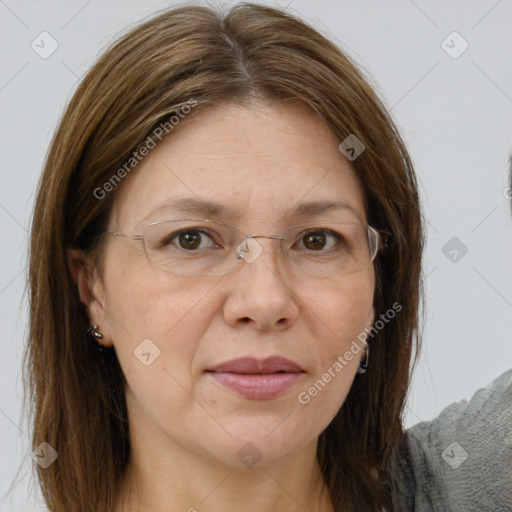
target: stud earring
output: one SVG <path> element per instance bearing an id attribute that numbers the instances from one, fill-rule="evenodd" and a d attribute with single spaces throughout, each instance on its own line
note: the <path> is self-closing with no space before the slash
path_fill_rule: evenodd
<path id="1" fill-rule="evenodd" d="M 103 339 L 103 335 L 102 333 L 98 331 L 98 325 L 94 325 L 88 328 L 87 332 L 90 334 L 97 340 L 99 340 Z M 104 351 L 103 346 L 99 343 L 94 344 L 97 348 L 99 352 L 103 352 Z"/>
<path id="2" fill-rule="evenodd" d="M 94 338 L 99 339 L 103 339 L 103 335 L 102 333 L 98 331 L 98 326 L 96 325 L 94 325 L 90 327 L 87 332 L 91 334 Z"/>

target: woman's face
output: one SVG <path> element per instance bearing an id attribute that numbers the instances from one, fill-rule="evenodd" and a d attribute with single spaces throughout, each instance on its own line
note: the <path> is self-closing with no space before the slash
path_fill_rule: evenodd
<path id="1" fill-rule="evenodd" d="M 104 242 L 103 277 L 93 281 L 94 300 L 89 306 L 90 320 L 100 326 L 105 346 L 113 344 L 127 380 L 126 394 L 131 432 L 143 438 L 146 449 L 153 445 L 161 450 L 206 456 L 231 465 L 271 464 L 313 447 L 342 404 L 353 382 L 363 349 L 350 360 L 344 357 L 359 334 L 373 323 L 374 270 L 371 263 L 348 274 L 325 275 L 289 263 L 280 251 L 278 239 L 253 238 L 263 250 L 252 262 L 237 259 L 235 269 L 223 276 L 176 275 L 151 261 L 142 241 L 106 235 Z M 250 234 L 280 234 L 288 227 L 309 222 L 366 223 L 363 192 L 350 163 L 338 150 L 337 142 L 317 116 L 299 105 L 272 103 L 246 107 L 229 103 L 192 116 L 155 147 L 121 184 L 108 229 L 126 234 L 140 234 L 148 223 L 179 218 L 214 218 Z M 213 216 L 211 211 L 183 211 L 172 204 L 185 198 L 198 203 L 216 202 L 226 208 Z M 219 240 L 195 233 L 172 250 L 197 250 L 198 239 L 205 251 L 214 250 Z M 341 201 L 356 211 L 340 207 L 300 214 L 292 212 L 303 203 Z M 327 249 L 337 240 L 312 237 L 301 250 L 314 251 L 316 242 Z M 295 367 L 279 363 L 260 366 L 261 360 L 280 356 L 295 363 Z M 219 365 L 240 358 L 250 358 L 254 366 L 241 364 L 219 369 Z M 258 371 L 271 372 L 263 378 Z"/>

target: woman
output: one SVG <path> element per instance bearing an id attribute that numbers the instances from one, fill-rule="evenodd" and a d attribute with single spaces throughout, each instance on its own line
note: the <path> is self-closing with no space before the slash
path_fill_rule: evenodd
<path id="1" fill-rule="evenodd" d="M 401 419 L 417 337 L 423 228 L 414 170 L 401 138 L 377 96 L 348 57 L 310 27 L 279 10 L 243 3 L 224 16 L 202 6 L 172 9 L 133 29 L 105 52 L 83 80 L 63 116 L 48 155 L 37 198 L 32 229 L 30 269 L 31 321 L 26 360 L 34 417 L 33 448 L 43 445 L 56 456 L 38 467 L 39 482 L 50 511 L 228 510 L 405 510 L 416 490 L 407 470 L 414 469 Z"/>

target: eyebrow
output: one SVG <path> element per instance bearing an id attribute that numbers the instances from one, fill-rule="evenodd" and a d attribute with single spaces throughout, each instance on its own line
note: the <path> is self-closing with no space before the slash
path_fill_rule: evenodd
<path id="1" fill-rule="evenodd" d="M 232 207 L 215 201 L 205 200 L 201 200 L 194 198 L 182 198 L 180 199 L 170 200 L 150 212 L 144 219 L 145 220 L 155 215 L 162 210 L 168 210 L 178 214 L 186 214 L 213 215 L 220 218 L 239 219 L 243 212 Z M 349 203 L 340 199 L 338 200 L 329 200 L 304 202 L 297 205 L 285 214 L 284 217 L 289 217 L 312 216 L 329 211 L 339 209 L 348 210 L 353 214 L 361 221 L 363 221 L 363 216 L 359 210 Z"/>

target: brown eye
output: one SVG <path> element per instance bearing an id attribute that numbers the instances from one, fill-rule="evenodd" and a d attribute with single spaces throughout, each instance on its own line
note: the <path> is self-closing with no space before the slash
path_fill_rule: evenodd
<path id="1" fill-rule="evenodd" d="M 179 231 L 165 237 L 159 245 L 162 248 L 170 248 L 173 246 L 188 251 L 192 251 L 211 248 L 214 244 L 209 234 L 205 231 L 197 229 L 189 229 L 185 230 Z"/>
<path id="2" fill-rule="evenodd" d="M 303 249 L 309 252 L 327 253 L 332 249 L 341 249 L 345 241 L 343 236 L 335 231 L 328 229 L 318 229 L 309 231 L 302 235 L 299 244 L 299 249 Z"/>
<path id="3" fill-rule="evenodd" d="M 190 231 L 186 232 L 183 232 L 178 235 L 178 241 L 181 248 L 188 249 L 197 249 L 201 242 L 201 234 L 197 231 Z"/>
<path id="4" fill-rule="evenodd" d="M 304 245 L 311 250 L 316 250 L 323 249 L 326 244 L 326 238 L 325 233 L 319 231 L 311 232 L 305 235 L 303 238 Z"/>

